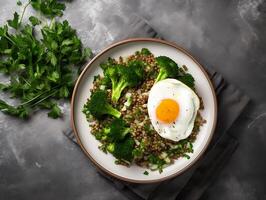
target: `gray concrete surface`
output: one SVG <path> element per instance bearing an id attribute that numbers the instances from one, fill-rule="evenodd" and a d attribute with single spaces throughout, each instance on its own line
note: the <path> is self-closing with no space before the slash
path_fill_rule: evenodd
<path id="1" fill-rule="evenodd" d="M 167 0 L 163 1 L 157 0 L 136 1 L 128 0 L 73 0 L 67 7 L 64 17 L 76 28 L 85 45 L 91 47 L 95 53 L 114 40 L 116 36 L 126 30 L 121 30 L 122 25 L 127 23 L 130 15 L 134 12 L 145 18 L 162 36 L 181 45 L 187 49 L 203 63 L 212 66 L 230 82 L 242 89 L 252 99 L 251 103 L 233 127 L 232 131 L 239 138 L 240 144 L 236 152 L 220 176 L 204 195 L 201 199 L 230 200 L 247 200 L 266 199 L 266 155 L 266 54 L 266 1 L 260 0 Z M 0 113 L 0 200 L 54 199 L 96 200 L 127 199 L 104 180 L 97 175 L 89 160 L 82 154 L 79 148 L 62 135 L 61 130 L 68 125 L 69 108 L 67 103 L 61 103 L 65 114 L 64 120 L 53 120 L 46 117 L 47 113 L 38 111 L 29 122 L 23 122 Z M 20 10 L 15 1 L 0 0 L 0 26 L 12 16 L 14 10 Z M 26 13 L 27 17 L 34 11 L 30 9 Z M 6 97 L 1 94 L 1 99 Z M 4 80 L 3 75 L 0 80 Z"/>

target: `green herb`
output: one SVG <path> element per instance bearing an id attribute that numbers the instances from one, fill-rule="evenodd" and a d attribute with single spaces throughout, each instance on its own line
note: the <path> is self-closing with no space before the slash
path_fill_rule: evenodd
<path id="1" fill-rule="evenodd" d="M 147 76 L 147 78 L 156 79 L 157 75 L 158 77 L 158 72 L 155 70 L 151 70 L 153 71 L 148 71 Z"/>
<path id="2" fill-rule="evenodd" d="M 144 174 L 145 175 L 149 175 L 149 172 L 148 171 L 144 171 L 143 175 Z"/>
<path id="3" fill-rule="evenodd" d="M 17 12 L 16 13 L 15 11 L 14 16 L 12 20 L 7 20 L 9 26 L 15 29 L 18 29 L 19 25 L 19 16 Z"/>
<path id="4" fill-rule="evenodd" d="M 161 159 L 157 156 L 152 154 L 148 156 L 148 161 L 152 164 L 156 165 L 158 170 L 159 170 L 160 174 L 163 170 L 164 166 L 166 163 L 167 162 L 163 159 Z"/>
<path id="5" fill-rule="evenodd" d="M 35 26 L 41 24 L 41 22 L 37 17 L 31 16 L 30 15 L 29 20 L 33 26 Z"/>
<path id="6" fill-rule="evenodd" d="M 144 129 L 147 134 L 150 135 L 152 131 L 152 127 L 151 127 L 150 123 L 145 123 L 144 125 Z"/>
<path id="7" fill-rule="evenodd" d="M 98 147 L 98 148 L 104 152 L 105 153 L 107 153 L 107 145 L 105 144 L 103 144 Z"/>
<path id="8" fill-rule="evenodd" d="M 193 153 L 193 146 L 192 142 L 188 141 L 187 146 L 187 148 L 188 152 Z"/>
<path id="9" fill-rule="evenodd" d="M 183 154 L 182 156 L 188 159 L 190 159 L 190 156 L 186 154 Z"/>
<path id="10" fill-rule="evenodd" d="M 141 115 L 142 111 L 141 111 L 140 107 L 137 107 L 134 111 L 133 115 L 137 118 Z"/>
<path id="11" fill-rule="evenodd" d="M 21 6 L 22 4 L 22 2 L 18 0 L 17 3 L 18 6 Z"/>
<path id="12" fill-rule="evenodd" d="M 22 118 L 26 118 L 34 111 L 44 108 L 50 110 L 48 116 L 54 118 L 60 117 L 62 113 L 56 102 L 56 100 L 70 97 L 77 74 L 78 68 L 75 69 L 75 66 L 79 66 L 91 54 L 90 50 L 82 47 L 82 44 L 75 31 L 67 21 L 58 22 L 53 19 L 50 24 L 45 26 L 40 29 L 41 35 L 40 39 L 36 37 L 34 25 L 35 26 L 42 22 L 33 15 L 29 19 L 32 25 L 22 23 L 23 16 L 27 7 L 31 4 L 35 4 L 42 5 L 42 9 L 47 10 L 54 10 L 59 4 L 52 0 L 44 1 L 39 0 L 35 1 L 29 1 L 24 7 L 21 16 L 15 12 L 12 20 L 8 20 L 6 25 L 0 28 L 0 71 L 10 77 L 10 82 L 7 84 L 0 83 L 0 89 L 10 94 L 12 98 L 17 98 L 22 102 L 15 107 L 1 100 L 0 105 L 0 110 L 8 114 Z M 16 31 L 11 33 L 9 27 L 13 27 Z M 48 8 L 51 4 L 52 7 Z"/>
<path id="13" fill-rule="evenodd" d="M 133 153 L 134 157 L 141 157 L 143 152 L 142 151 L 141 149 L 137 147 L 137 148 L 134 149 L 132 153 Z"/>
<path id="14" fill-rule="evenodd" d="M 176 146 L 171 149 L 170 149 L 166 152 L 170 155 L 179 155 L 184 157 L 188 159 L 191 157 L 185 153 L 193 153 L 193 145 L 191 141 L 188 140 L 190 139 L 183 139 L 178 142 Z"/>
<path id="15" fill-rule="evenodd" d="M 1 111 L 10 115 L 18 116 L 19 117 L 24 119 L 28 117 L 29 112 L 29 108 L 25 106 L 21 105 L 22 106 L 15 107 L 11 106 L 2 100 L 0 100 L 0 109 Z"/>
<path id="16" fill-rule="evenodd" d="M 94 75 L 93 81 L 95 82 L 100 79 L 100 75 L 96 75 L 95 77 Z"/>
<path id="17" fill-rule="evenodd" d="M 61 116 L 62 114 L 61 109 L 57 106 L 59 105 L 54 104 L 52 107 L 51 111 L 48 113 L 48 116 L 55 119 Z"/>
<path id="18" fill-rule="evenodd" d="M 61 3 L 60 3 L 56 0 L 31 0 L 31 4 L 34 9 L 40 11 L 40 12 L 48 17 L 62 16 L 65 9 L 65 4 Z"/>

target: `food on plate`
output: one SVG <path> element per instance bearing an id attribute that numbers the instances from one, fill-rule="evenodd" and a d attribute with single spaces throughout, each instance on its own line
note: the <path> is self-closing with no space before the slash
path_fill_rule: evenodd
<path id="1" fill-rule="evenodd" d="M 140 61 L 132 61 L 128 63 L 126 67 L 121 64 L 113 65 L 115 66 L 111 67 L 107 66 L 106 69 L 104 65 L 103 64 L 104 74 L 106 78 L 110 79 L 112 86 L 112 101 L 116 103 L 119 99 L 123 90 L 128 87 L 135 87 L 139 85 L 142 81 L 144 72 L 144 63 Z"/>
<path id="2" fill-rule="evenodd" d="M 107 93 L 101 90 L 99 90 L 92 94 L 91 98 L 87 102 L 84 106 L 84 110 L 88 110 L 89 111 L 88 113 L 92 115 L 94 117 L 98 119 L 104 118 L 103 117 L 103 116 L 108 114 L 118 118 L 122 115 L 121 114 L 117 109 L 113 108 L 111 104 L 108 103 L 107 94 Z"/>
<path id="3" fill-rule="evenodd" d="M 194 122 L 200 105 L 199 97 L 187 86 L 180 81 L 173 79 L 165 79 L 154 84 L 150 91 L 147 105 L 148 109 L 149 117 L 154 128 L 157 133 L 162 137 L 174 141 L 178 141 L 187 138 L 191 133 L 194 126 Z"/>
<path id="4" fill-rule="evenodd" d="M 93 87 L 90 89 L 91 95 L 82 109 L 90 125 L 92 134 L 101 142 L 100 149 L 106 153 L 111 153 L 116 159 L 115 163 L 127 166 L 135 164 L 151 170 L 157 170 L 161 173 L 165 167 L 174 163 L 176 159 L 183 157 L 190 159 L 190 153 L 193 153 L 193 144 L 201 127 L 205 121 L 200 114 L 200 110 L 204 109 L 202 100 L 197 94 L 195 87 L 195 82 L 193 76 L 189 74 L 186 66 L 179 66 L 175 61 L 168 57 L 163 55 L 155 57 L 148 49 L 144 48 L 127 57 L 117 59 L 109 58 L 99 66 L 103 69 L 103 75 L 98 75 L 94 77 Z"/>

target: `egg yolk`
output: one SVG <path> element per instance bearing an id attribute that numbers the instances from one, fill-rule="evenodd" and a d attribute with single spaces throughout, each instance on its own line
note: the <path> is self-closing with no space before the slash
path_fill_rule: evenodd
<path id="1" fill-rule="evenodd" d="M 156 110 L 156 118 L 165 123 L 171 123 L 175 121 L 178 116 L 179 112 L 179 105 L 175 100 L 169 99 L 163 99 L 157 107 Z"/>

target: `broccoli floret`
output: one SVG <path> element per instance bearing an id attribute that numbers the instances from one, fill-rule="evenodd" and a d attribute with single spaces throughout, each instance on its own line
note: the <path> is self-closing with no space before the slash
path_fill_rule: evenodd
<path id="1" fill-rule="evenodd" d="M 111 66 L 111 67 L 116 65 L 116 63 L 115 59 L 109 57 L 106 62 L 101 63 L 100 66 L 103 70 L 104 71 Z"/>
<path id="2" fill-rule="evenodd" d="M 121 113 L 110 105 L 108 102 L 107 98 L 107 94 L 106 92 L 101 90 L 97 90 L 92 94 L 91 98 L 87 100 L 87 101 L 83 108 L 83 113 L 85 113 L 87 115 L 91 114 L 94 117 L 98 119 L 100 119 L 105 115 L 111 115 L 117 118 L 121 117 Z"/>
<path id="3" fill-rule="evenodd" d="M 107 89 L 108 88 L 111 88 L 112 84 L 111 86 L 111 80 L 108 75 L 105 75 L 108 73 L 106 73 L 110 67 L 112 67 L 116 66 L 116 62 L 115 59 L 109 57 L 106 62 L 101 63 L 100 66 L 102 69 L 104 73 L 104 76 L 100 82 L 101 85 L 105 85 Z"/>
<path id="4" fill-rule="evenodd" d="M 109 89 L 110 87 L 111 89 L 111 79 L 110 81 L 109 77 L 105 76 L 100 80 L 100 85 L 106 86 L 104 87 Z"/>
<path id="5" fill-rule="evenodd" d="M 120 141 L 124 139 L 126 135 L 130 132 L 130 128 L 126 125 L 125 121 L 121 119 L 115 119 L 103 129 L 103 133 L 102 135 L 107 138 L 110 142 L 116 141 Z"/>
<path id="6" fill-rule="evenodd" d="M 178 65 L 173 60 L 168 57 L 164 56 L 160 56 L 156 58 L 156 61 L 160 70 L 155 82 L 157 82 L 166 78 L 173 78 L 177 79 L 182 82 L 188 86 L 193 89 L 194 87 L 194 79 L 191 74 L 187 73 L 186 73 L 181 69 L 183 68 L 178 68 Z"/>
<path id="7" fill-rule="evenodd" d="M 135 144 L 134 140 L 129 136 L 124 140 L 119 142 L 110 143 L 107 147 L 107 150 L 111 153 L 118 159 L 120 159 L 128 161 L 132 161 L 133 157 L 132 151 L 133 151 Z"/>
<path id="8" fill-rule="evenodd" d="M 105 75 L 109 77 L 112 83 L 112 101 L 116 103 L 119 99 L 123 90 L 127 87 L 132 87 L 136 86 L 142 82 L 144 74 L 144 66 L 143 62 L 139 61 L 132 61 L 128 63 L 128 66 L 120 65 L 118 64 L 114 66 L 106 68 L 105 71 Z"/>
<path id="9" fill-rule="evenodd" d="M 155 81 L 156 82 L 157 82 L 164 79 L 169 78 L 177 78 L 178 76 L 178 67 L 177 63 L 168 57 L 164 56 L 158 56 L 160 57 L 156 57 L 156 61 L 160 70 L 158 75 Z"/>
<path id="10" fill-rule="evenodd" d="M 195 81 L 192 75 L 188 73 L 185 73 L 185 74 L 178 76 L 178 77 L 177 79 L 182 82 L 189 87 L 193 89 L 194 89 L 195 84 L 194 81 Z"/>
<path id="11" fill-rule="evenodd" d="M 151 52 L 146 48 L 142 48 L 140 54 L 145 55 L 151 55 Z"/>

